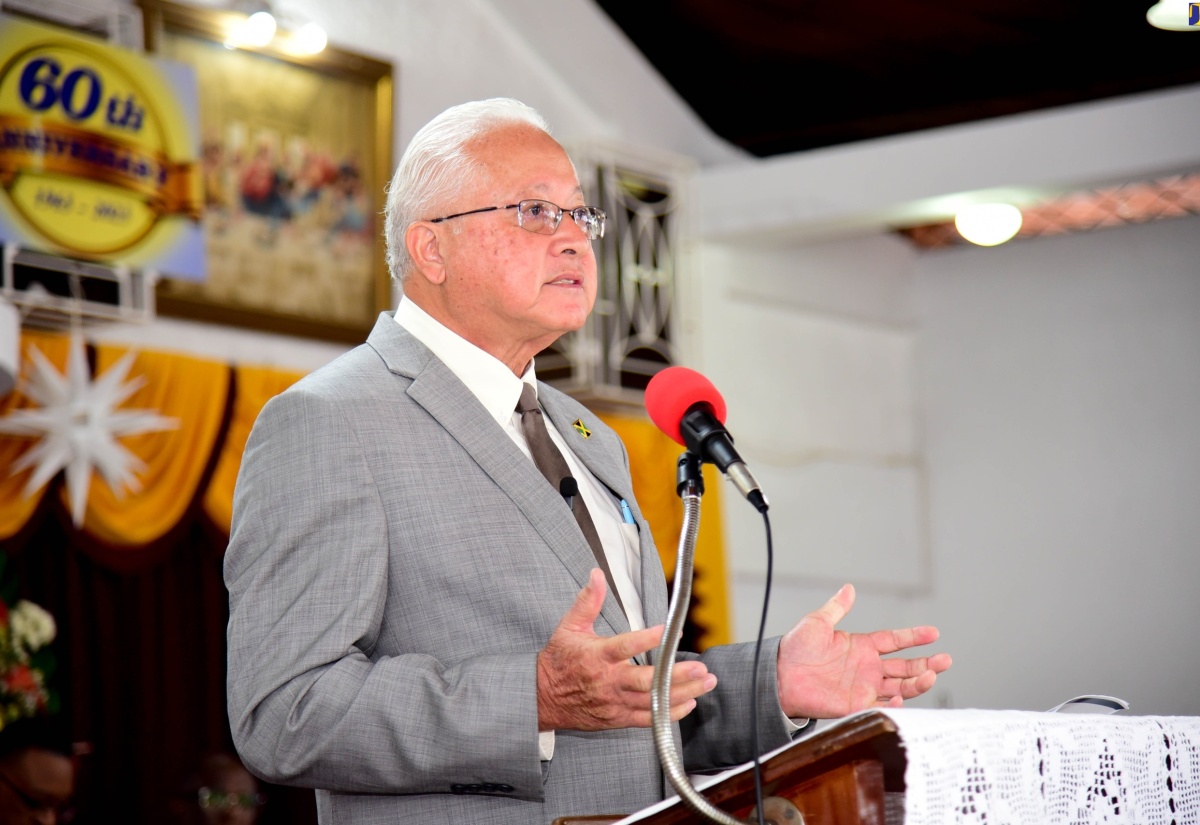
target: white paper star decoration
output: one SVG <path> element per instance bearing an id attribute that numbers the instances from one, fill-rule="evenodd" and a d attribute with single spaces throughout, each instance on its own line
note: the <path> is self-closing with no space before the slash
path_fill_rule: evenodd
<path id="1" fill-rule="evenodd" d="M 136 354 L 130 350 L 94 381 L 90 380 L 83 340 L 79 335 L 72 335 L 66 375 L 62 375 L 35 346 L 29 349 L 32 371 L 23 388 L 24 394 L 41 406 L 35 409 L 17 410 L 0 420 L 0 433 L 41 439 L 12 466 L 11 474 L 36 465 L 23 493 L 28 497 L 65 468 L 72 519 L 77 528 L 83 522 L 93 468 L 98 470 L 110 488 L 120 496 L 126 488 L 136 492 L 142 488 L 135 474 L 146 466 L 115 439 L 134 434 L 177 428 L 178 422 L 150 410 L 121 410 L 115 409 L 146 382 L 143 376 L 124 382 Z"/>

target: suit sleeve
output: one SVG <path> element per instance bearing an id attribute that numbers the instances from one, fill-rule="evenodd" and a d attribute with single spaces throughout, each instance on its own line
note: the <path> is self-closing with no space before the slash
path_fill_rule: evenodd
<path id="1" fill-rule="evenodd" d="M 718 678 L 717 688 L 699 699 L 695 710 L 680 722 L 685 764 L 690 770 L 699 771 L 732 766 L 750 761 L 754 757 L 751 718 L 752 677 L 755 645 L 751 642 L 713 647 L 698 656 L 681 654 L 679 658 L 700 658 Z M 760 657 L 757 702 L 757 716 L 760 753 L 769 751 L 791 742 L 791 731 L 778 698 L 776 672 L 779 637 L 764 640 Z"/>
<path id="2" fill-rule="evenodd" d="M 272 400 L 263 410 L 249 439 L 235 493 L 234 520 L 223 572 L 231 599 L 228 632 L 228 705 L 234 741 L 247 767 L 266 780 L 345 792 L 386 793 L 455 792 L 463 786 L 487 786 L 489 792 L 536 800 L 542 798 L 542 773 L 537 744 L 536 653 L 483 655 L 448 665 L 427 654 L 374 655 L 389 594 L 388 578 L 405 572 L 389 570 L 389 545 L 405 537 L 390 535 L 378 484 L 344 409 L 328 397 L 296 388 Z"/>

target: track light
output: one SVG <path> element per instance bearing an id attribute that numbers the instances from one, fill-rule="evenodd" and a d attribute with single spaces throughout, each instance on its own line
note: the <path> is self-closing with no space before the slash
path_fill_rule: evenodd
<path id="1" fill-rule="evenodd" d="M 313 22 L 308 22 L 299 28 L 292 37 L 292 42 L 297 50 L 306 54 L 317 54 L 324 50 L 327 44 L 327 36 L 323 29 Z"/>
<path id="2" fill-rule="evenodd" d="M 247 19 L 236 26 L 226 39 L 224 45 L 228 48 L 236 48 L 248 46 L 259 47 L 266 46 L 275 36 L 277 25 L 275 18 L 269 11 L 259 11 L 250 15 Z"/>
<path id="3" fill-rule="evenodd" d="M 311 55 L 321 52 L 327 45 L 327 36 L 320 26 L 310 21 L 301 24 L 277 13 L 268 0 L 233 0 L 230 5 L 231 10 L 246 14 L 247 18 L 235 26 L 229 33 L 224 43 L 227 48 L 264 47 L 278 39 L 276 45 L 289 53 Z"/>

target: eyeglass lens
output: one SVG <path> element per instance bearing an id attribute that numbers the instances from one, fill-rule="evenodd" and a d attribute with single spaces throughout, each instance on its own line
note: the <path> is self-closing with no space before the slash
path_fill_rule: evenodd
<path id="1" fill-rule="evenodd" d="M 551 202 L 540 200 L 523 200 L 517 204 L 518 214 L 518 222 L 523 229 L 541 234 L 555 234 L 564 214 L 569 214 L 581 231 L 592 241 L 603 237 L 606 219 L 605 213 L 596 207 L 582 206 L 565 213 L 563 209 Z"/>
<path id="2" fill-rule="evenodd" d="M 205 810 L 229 810 L 236 808 L 249 809 L 259 807 L 262 802 L 262 795 L 231 793 L 205 788 L 201 788 L 198 795 L 199 806 Z"/>

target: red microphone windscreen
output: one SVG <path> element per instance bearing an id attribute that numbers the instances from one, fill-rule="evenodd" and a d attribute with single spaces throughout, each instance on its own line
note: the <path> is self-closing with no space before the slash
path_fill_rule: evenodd
<path id="1" fill-rule="evenodd" d="M 711 407 L 713 415 L 723 424 L 726 416 L 726 406 L 724 400 L 713 384 L 702 374 L 683 366 L 671 366 L 660 371 L 652 377 L 645 390 L 645 405 L 649 415 L 658 428 L 680 444 L 686 446 L 679 424 L 689 408 L 699 402 L 707 403 Z"/>

